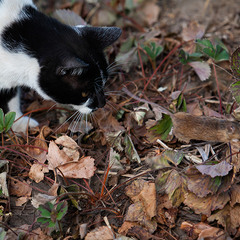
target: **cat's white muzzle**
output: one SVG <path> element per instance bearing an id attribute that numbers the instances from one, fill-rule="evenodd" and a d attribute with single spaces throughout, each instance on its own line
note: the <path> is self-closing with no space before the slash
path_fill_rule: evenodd
<path id="1" fill-rule="evenodd" d="M 89 98 L 84 104 L 80 105 L 72 105 L 73 108 L 81 113 L 86 114 L 90 114 L 92 111 L 92 109 L 87 106 L 91 103 L 89 102 L 91 102 Z"/>

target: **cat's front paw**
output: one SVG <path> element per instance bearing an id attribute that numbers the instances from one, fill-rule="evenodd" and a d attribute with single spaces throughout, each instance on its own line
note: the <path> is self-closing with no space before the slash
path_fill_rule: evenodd
<path id="1" fill-rule="evenodd" d="M 37 126 L 40 124 L 37 121 L 31 118 L 29 120 L 29 117 L 25 116 L 24 116 L 13 124 L 12 129 L 15 132 L 21 132 L 26 133 L 26 132 L 28 128 L 32 128 Z"/>

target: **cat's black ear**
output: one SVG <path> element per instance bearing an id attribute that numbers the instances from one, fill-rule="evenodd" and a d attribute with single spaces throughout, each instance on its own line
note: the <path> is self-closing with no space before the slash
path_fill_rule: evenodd
<path id="1" fill-rule="evenodd" d="M 57 67 L 56 72 L 57 75 L 65 75 L 69 70 L 72 74 L 76 75 L 80 75 L 83 69 L 89 66 L 90 65 L 86 63 L 80 59 L 76 58 L 67 58 L 63 60 L 60 66 Z"/>
<path id="2" fill-rule="evenodd" d="M 96 43 L 99 47 L 103 49 L 109 46 L 115 42 L 121 35 L 122 32 L 120 28 L 116 27 L 83 27 L 79 28 L 79 31 L 82 36 L 86 37 L 86 39 L 90 39 Z"/>

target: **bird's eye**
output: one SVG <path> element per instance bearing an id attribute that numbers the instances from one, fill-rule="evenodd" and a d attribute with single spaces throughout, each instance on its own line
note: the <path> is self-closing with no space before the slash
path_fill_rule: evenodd
<path id="1" fill-rule="evenodd" d="M 90 94 L 88 92 L 82 92 L 82 97 L 86 97 Z"/>

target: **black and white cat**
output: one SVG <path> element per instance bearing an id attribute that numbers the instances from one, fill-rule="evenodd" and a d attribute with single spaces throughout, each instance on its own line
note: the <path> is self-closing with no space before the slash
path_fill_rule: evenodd
<path id="1" fill-rule="evenodd" d="M 12 111 L 16 112 L 16 118 L 21 117 L 19 94 L 19 86 L 27 87 L 35 90 L 39 95 L 48 100 L 53 100 L 58 103 L 71 105 L 75 109 L 82 113 L 87 114 L 96 109 L 105 106 L 104 85 L 108 77 L 107 62 L 103 50 L 119 38 L 121 34 L 121 30 L 116 27 L 84 27 L 80 26 L 72 27 L 63 24 L 52 18 L 46 16 L 38 11 L 31 0 L 0 0 L 0 106 L 5 112 Z M 28 121 L 28 117 L 23 117 L 13 125 L 13 130 L 20 132 L 25 131 Z M 29 126 L 33 127 L 39 124 L 34 119 L 30 119 Z"/>

